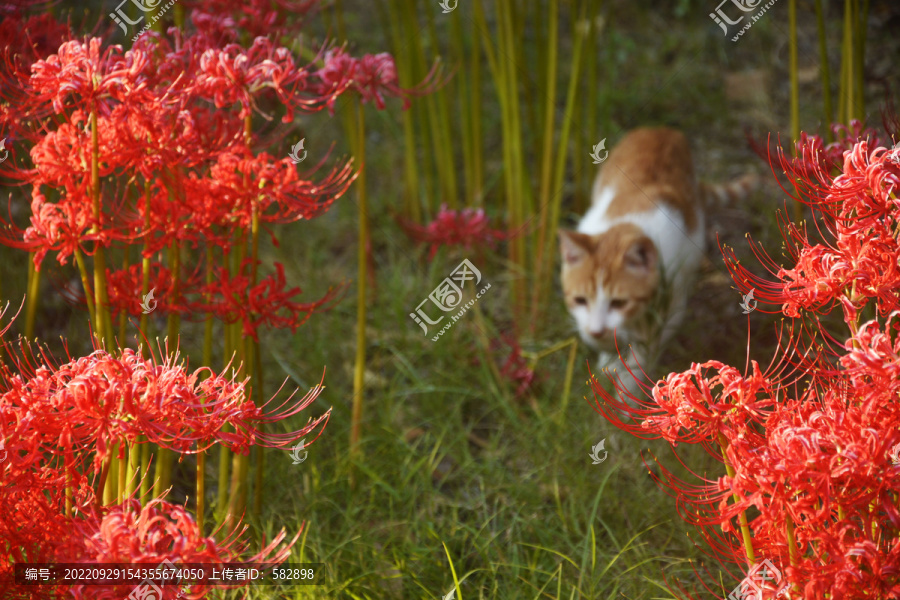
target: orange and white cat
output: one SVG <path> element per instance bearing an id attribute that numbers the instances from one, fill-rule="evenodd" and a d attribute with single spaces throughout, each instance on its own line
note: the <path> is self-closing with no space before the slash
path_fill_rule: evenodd
<path id="1" fill-rule="evenodd" d="M 704 251 L 706 209 L 715 202 L 732 201 L 749 193 L 756 185 L 756 176 L 747 175 L 725 186 L 699 185 L 695 177 L 689 145 L 683 133 L 667 128 L 641 128 L 628 133 L 610 153 L 594 183 L 591 207 L 581 220 L 576 231 L 560 230 L 559 237 L 562 260 L 561 280 L 566 304 L 576 323 L 580 336 L 590 346 L 600 351 L 599 368 L 613 366 L 618 359 L 615 343 L 633 371 L 637 361 L 646 368 L 645 358 L 649 352 L 652 364 L 658 351 L 672 335 L 685 315 L 688 300 Z M 634 382 L 626 373 L 622 373 L 623 383 Z"/>

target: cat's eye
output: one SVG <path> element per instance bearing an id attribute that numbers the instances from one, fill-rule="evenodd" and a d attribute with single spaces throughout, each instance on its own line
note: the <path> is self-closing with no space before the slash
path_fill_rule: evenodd
<path id="1" fill-rule="evenodd" d="M 625 299 L 615 299 L 610 302 L 610 309 L 616 310 L 624 308 L 629 302 Z"/>
<path id="2" fill-rule="evenodd" d="M 585 306 L 587 305 L 587 299 L 584 297 L 581 296 L 573 298 L 576 305 L 580 305 Z"/>

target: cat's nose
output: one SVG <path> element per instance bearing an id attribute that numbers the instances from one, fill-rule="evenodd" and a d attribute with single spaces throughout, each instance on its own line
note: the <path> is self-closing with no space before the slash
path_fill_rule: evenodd
<path id="1" fill-rule="evenodd" d="M 598 330 L 590 330 L 590 332 L 589 332 L 591 336 L 598 339 L 604 337 L 608 329 L 602 328 Z"/>

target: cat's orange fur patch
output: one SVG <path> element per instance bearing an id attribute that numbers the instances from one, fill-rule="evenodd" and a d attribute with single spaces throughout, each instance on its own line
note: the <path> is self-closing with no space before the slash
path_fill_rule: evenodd
<path id="1" fill-rule="evenodd" d="M 664 128 L 640 128 L 628 134 L 610 153 L 595 183 L 595 190 L 610 186 L 617 192 L 606 213 L 611 220 L 627 214 L 656 210 L 661 202 L 682 213 L 687 228 L 691 232 L 697 224 L 697 191 L 689 144 L 682 132 Z"/>

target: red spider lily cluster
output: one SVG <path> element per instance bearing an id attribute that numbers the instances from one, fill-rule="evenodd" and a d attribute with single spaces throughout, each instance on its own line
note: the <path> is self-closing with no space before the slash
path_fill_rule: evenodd
<path id="1" fill-rule="evenodd" d="M 661 466 L 657 480 L 675 497 L 682 517 L 699 528 L 718 559 L 746 571 L 767 558 L 782 572 L 788 598 L 900 598 L 900 509 L 900 320 L 897 313 L 900 282 L 898 229 L 900 225 L 900 167 L 893 151 L 861 139 L 843 153 L 840 172 L 835 177 L 819 140 L 803 137 L 798 160 L 779 155 L 776 165 L 798 184 L 800 199 L 813 209 L 816 239 L 804 228 L 790 223 L 784 226 L 791 264 L 781 267 L 756 247 L 770 276 L 756 276 L 739 263 L 731 250 L 725 260 L 742 294 L 755 289 L 757 299 L 791 320 L 780 328 L 779 352 L 766 369 L 749 359 L 744 371 L 714 360 L 694 364 L 685 372 L 671 374 L 646 390 L 653 399 L 635 397 L 618 381 L 615 387 L 621 396 L 610 394 L 592 377 L 596 410 L 620 428 L 645 439 L 662 438 L 672 443 L 700 443 L 725 465 L 724 474 L 713 480 L 702 478 L 700 485 L 683 481 Z M 825 316 L 838 306 L 846 330 L 832 331 Z M 762 589 L 760 600 L 774 597 L 780 585 Z M 722 598 L 729 590 L 708 590 Z"/>
<path id="2" fill-rule="evenodd" d="M 237 560 L 230 543 L 221 547 L 211 538 L 202 538 L 192 517 L 182 508 L 157 499 L 142 507 L 132 498 L 123 505 L 101 507 L 94 483 L 105 479 L 105 459 L 113 447 L 124 448 L 121 442 L 152 443 L 184 453 L 200 453 L 218 442 L 246 455 L 251 445 L 282 447 L 327 423 L 331 411 L 307 424 L 301 430 L 283 434 L 263 434 L 258 426 L 297 415 L 323 391 L 321 384 L 290 406 L 269 410 L 255 405 L 246 395 L 245 383 L 202 369 L 189 373 L 179 364 L 177 353 L 160 364 L 126 349 L 114 356 L 102 350 L 55 367 L 43 354 L 37 357 L 26 346 L 16 355 L 8 345 L 5 349 L 15 361 L 18 373 L 4 368 L 0 398 L 0 435 L 4 435 L 6 455 L 0 467 L 0 510 L 6 517 L 0 521 L 0 535 L 12 560 L 0 562 L 0 585 L 11 592 L 21 591 L 23 597 L 51 597 L 49 587 L 32 592 L 12 585 L 12 569 L 15 562 L 154 563 L 167 558 L 173 562 L 209 562 Z M 128 589 L 89 587 L 90 596 L 78 586 L 56 586 L 56 592 L 69 591 L 77 597 L 115 598 L 127 595 Z M 271 554 L 284 539 L 283 533 L 251 561 Z M 270 560 L 283 560 L 290 546 L 280 549 Z M 61 510 L 68 501 L 71 509 Z"/>
<path id="3" fill-rule="evenodd" d="M 169 347 L 159 360 L 112 342 L 110 316 L 146 316 L 150 297 L 155 316 L 169 317 L 169 332 L 180 318 L 221 320 L 232 335 L 237 370 L 251 365 L 261 326 L 296 329 L 313 312 L 332 305 L 335 294 L 303 304 L 280 263 L 265 265 L 259 256 L 259 240 L 271 225 L 317 218 L 345 193 L 357 175 L 351 160 L 340 160 L 317 175 L 330 159 L 326 154 L 300 168 L 286 150 L 271 147 L 286 138 L 298 113 L 332 112 L 340 95 L 353 92 L 383 108 L 386 98 L 426 93 L 434 71 L 419 89 L 400 88 L 392 58 L 385 54 L 351 57 L 341 48 L 324 48 L 306 64 L 276 41 L 317 10 L 318 0 L 182 2 L 193 28 L 141 33 L 129 50 L 92 35 L 80 38 L 47 15 L 27 16 L 28 0 L 0 7 L 7 14 L 0 26 L 6 46 L 0 50 L 0 138 L 7 139 L 8 158 L 0 166 L 0 178 L 19 184 L 31 198 L 28 223 L 16 222 L 16 209 L 0 225 L 0 243 L 31 253 L 36 273 L 49 255 L 61 265 L 77 264 L 83 288 L 75 297 L 86 303 L 97 335 L 94 353 L 60 365 L 25 346 L 16 351 L 7 345 L 0 377 L 0 441 L 7 456 L 0 465 L 0 548 L 9 559 L 0 563 L 0 589 L 11 597 L 124 598 L 130 589 L 69 586 L 18 588 L 11 583 L 14 562 L 218 562 L 235 560 L 243 551 L 233 541 L 219 544 L 182 508 L 158 498 L 143 505 L 129 492 L 121 505 L 101 500 L 111 463 L 147 443 L 182 454 L 201 454 L 218 443 L 246 457 L 251 446 L 283 448 L 327 422 L 330 410 L 297 431 L 270 433 L 263 426 L 295 416 L 321 394 L 321 384 L 300 400 L 289 400 L 273 408 L 253 402 L 261 386 L 242 374 L 229 378 L 204 368 L 189 373 Z M 283 561 L 290 549 L 282 533 L 250 560 Z M 202 598 L 207 589 L 194 585 L 181 597 Z M 254 124 L 278 122 L 283 126 L 262 131 Z"/>
<path id="4" fill-rule="evenodd" d="M 489 220 L 482 209 L 467 208 L 460 210 L 453 210 L 447 209 L 446 205 L 442 205 L 435 219 L 430 223 L 424 226 L 404 220 L 400 220 L 400 224 L 411 238 L 420 243 L 425 243 L 430 246 L 429 259 L 433 258 L 436 253 L 441 246 L 462 246 L 468 249 L 475 247 L 486 246 L 492 249 L 499 242 L 510 238 L 511 234 L 507 231 L 491 228 Z"/>

